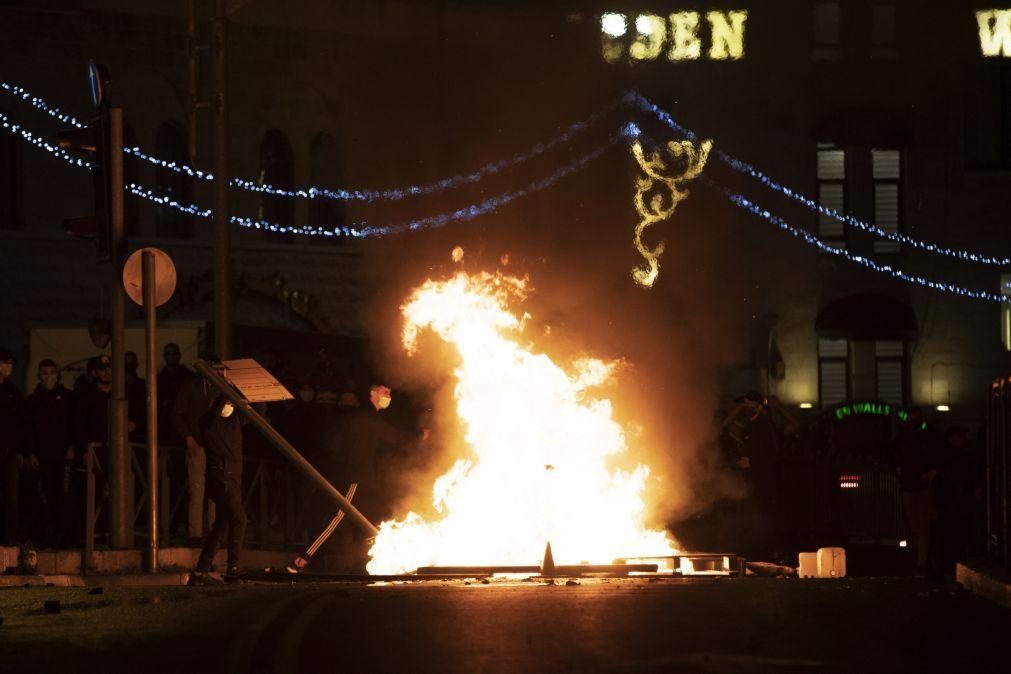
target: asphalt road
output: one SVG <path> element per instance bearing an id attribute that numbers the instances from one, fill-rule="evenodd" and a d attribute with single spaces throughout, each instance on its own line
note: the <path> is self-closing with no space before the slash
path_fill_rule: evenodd
<path id="1" fill-rule="evenodd" d="M 581 580 L 579 584 L 430 582 L 406 584 L 243 585 L 211 588 L 105 589 L 103 594 L 89 594 L 87 589 L 38 588 L 0 589 L 0 672 L 180 672 L 184 673 L 391 672 L 795 672 L 799 671 L 908 672 L 1011 672 L 1011 612 L 951 586 L 917 579 L 847 579 L 828 581 L 747 578 L 690 580 Z M 45 614 L 45 600 L 61 600 L 60 614 Z"/>

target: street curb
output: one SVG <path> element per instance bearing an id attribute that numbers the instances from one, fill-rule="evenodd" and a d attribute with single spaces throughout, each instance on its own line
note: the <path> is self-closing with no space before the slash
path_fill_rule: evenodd
<path id="1" fill-rule="evenodd" d="M 85 584 L 82 577 L 78 575 L 72 575 L 61 574 L 57 575 L 0 575 L 0 587 L 23 587 L 27 586 L 36 587 L 44 587 L 48 586 L 61 587 L 84 587 Z"/>
<path id="2" fill-rule="evenodd" d="M 1011 573 L 1006 569 L 984 560 L 969 562 L 959 562 L 956 567 L 956 581 L 968 590 L 1005 607 L 1011 609 Z"/>
<path id="3" fill-rule="evenodd" d="M 113 575 L 91 575 L 87 576 L 77 575 L 0 575 L 0 587 L 149 587 L 186 586 L 190 576 L 189 572 L 147 575 L 141 574 Z"/>

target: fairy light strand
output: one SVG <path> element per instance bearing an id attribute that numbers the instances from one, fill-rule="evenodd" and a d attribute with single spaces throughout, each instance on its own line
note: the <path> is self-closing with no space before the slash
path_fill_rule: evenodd
<path id="1" fill-rule="evenodd" d="M 61 148 L 46 141 L 19 124 L 12 122 L 6 114 L 0 112 L 0 125 L 11 133 L 19 136 L 29 143 L 63 160 L 68 163 L 78 167 L 91 169 L 93 164 L 82 158 L 76 157 Z"/>
<path id="2" fill-rule="evenodd" d="M 564 178 L 584 169 L 623 138 L 635 138 L 639 132 L 635 125 L 629 124 L 618 134 L 612 137 L 609 142 L 595 149 L 549 175 L 518 190 L 501 194 L 453 211 L 391 225 L 374 226 L 364 222 L 341 226 L 319 225 L 291 226 L 245 217 L 233 216 L 232 221 L 244 228 L 291 234 L 328 237 L 347 236 L 358 238 L 381 237 L 412 231 L 440 228 L 452 223 L 469 221 L 492 212 L 515 200 L 550 187 Z"/>
<path id="3" fill-rule="evenodd" d="M 632 104 L 653 115 L 660 121 L 693 142 L 700 141 L 696 134 L 676 121 L 669 113 L 640 94 L 630 91 L 624 97 L 586 119 L 571 125 L 560 134 L 510 158 L 490 163 L 471 173 L 457 175 L 428 184 L 381 190 L 353 190 L 310 187 L 302 189 L 287 189 L 239 178 L 230 179 L 230 185 L 249 191 L 277 196 L 308 199 L 323 198 L 344 201 L 397 201 L 408 197 L 433 193 L 477 182 L 539 155 L 556 146 L 567 142 L 621 106 Z M 752 165 L 735 157 L 716 147 L 715 155 L 734 170 L 757 180 L 764 185 L 816 212 L 835 219 L 884 239 L 929 252 L 969 262 L 1003 267 L 1011 266 L 1011 257 L 999 257 L 945 246 L 881 228 L 852 216 L 821 205 L 817 201 L 783 185 Z M 66 124 L 83 129 L 85 125 L 73 116 L 50 104 L 21 86 L 0 80 L 1 89 Z M 123 148 L 125 153 L 162 168 L 203 180 L 213 181 L 214 175 L 181 163 L 162 159 L 144 152 L 137 146 Z M 30 135 L 24 137 L 40 148 L 37 137 Z"/>
<path id="4" fill-rule="evenodd" d="M 553 148 L 567 143 L 580 134 L 594 126 L 621 106 L 626 105 L 630 100 L 627 96 L 614 102 L 585 119 L 572 124 L 559 134 L 546 141 L 539 142 L 527 149 L 511 157 L 487 164 L 472 172 L 444 178 L 431 183 L 379 190 L 308 187 L 297 189 L 289 189 L 242 178 L 230 178 L 229 185 L 246 191 L 283 197 L 310 199 L 323 198 L 341 201 L 398 201 L 410 197 L 431 194 L 479 182 L 486 177 L 495 175 L 543 154 Z M 199 170 L 180 162 L 169 161 L 145 152 L 138 146 L 124 147 L 124 153 L 161 168 L 202 180 L 214 181 L 213 173 Z M 83 128 L 84 124 L 21 87 L 0 80 L 0 88 L 64 123 Z"/>
<path id="5" fill-rule="evenodd" d="M 347 225 L 314 225 L 294 226 L 241 216 L 231 216 L 231 222 L 245 228 L 275 232 L 327 237 L 348 236 L 359 238 L 376 237 L 423 229 L 443 227 L 451 223 L 471 220 L 491 212 L 517 199 L 548 188 L 567 176 L 582 170 L 622 139 L 634 140 L 641 132 L 634 123 L 628 123 L 621 130 L 595 149 L 521 189 L 500 194 L 456 210 L 392 225 L 374 226 L 364 222 Z M 72 165 L 90 170 L 93 166 L 90 162 L 73 156 L 64 150 L 45 141 L 0 113 L 0 125 L 12 133 L 19 135 L 31 144 Z M 135 183 L 125 184 L 125 190 L 131 194 L 160 206 L 172 208 L 197 217 L 210 218 L 213 211 L 191 203 L 183 203 Z"/>
<path id="6" fill-rule="evenodd" d="M 776 226 L 781 230 L 826 253 L 842 257 L 849 261 L 863 266 L 879 273 L 886 274 L 902 281 L 915 284 L 932 290 L 945 292 L 968 298 L 990 302 L 1009 303 L 1011 299 L 996 293 L 971 289 L 955 284 L 936 281 L 883 264 L 864 256 L 854 254 L 844 248 L 832 246 L 810 232 L 791 225 L 783 218 L 770 212 L 747 198 L 726 188 L 717 185 L 711 181 L 703 179 L 703 183 L 722 195 L 735 205 L 763 219 Z"/>
<path id="7" fill-rule="evenodd" d="M 713 151 L 719 159 L 737 172 L 754 178 L 766 186 L 818 213 L 843 221 L 850 225 L 879 237 L 935 254 L 946 256 L 969 262 L 1003 267 L 1011 265 L 1011 257 L 1000 257 L 947 247 L 942 245 L 918 239 L 896 232 L 885 231 L 875 225 L 819 204 L 814 200 L 779 183 L 757 168 L 717 148 Z M 652 114 L 662 123 L 694 142 L 698 141 L 698 136 L 693 132 L 676 121 L 669 113 L 638 94 L 630 94 L 630 98 L 642 109 Z"/>
<path id="8" fill-rule="evenodd" d="M 10 93 L 16 97 L 30 104 L 37 109 L 46 113 L 63 123 L 72 125 L 77 128 L 85 128 L 85 124 L 81 122 L 73 116 L 64 112 L 58 108 L 49 105 L 45 100 L 33 95 L 33 94 L 22 87 L 11 84 L 5 81 L 0 81 L 0 88 Z"/>

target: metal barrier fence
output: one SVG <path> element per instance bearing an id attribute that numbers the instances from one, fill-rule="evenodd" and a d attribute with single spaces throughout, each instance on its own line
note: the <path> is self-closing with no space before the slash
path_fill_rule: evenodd
<path id="1" fill-rule="evenodd" d="M 986 511 L 986 551 L 989 556 L 1006 566 L 1011 566 L 1011 556 L 1009 548 L 1009 518 L 1011 514 L 1009 507 L 1009 457 L 1011 453 L 1011 439 L 1009 435 L 1009 416 L 1011 412 L 1011 375 L 996 380 L 992 383 L 988 403 L 988 414 L 986 452 L 985 497 Z"/>
<path id="2" fill-rule="evenodd" d="M 870 452 L 854 453 L 851 448 L 842 448 L 825 431 L 823 418 L 808 425 L 783 447 L 778 461 L 777 512 L 785 545 L 808 549 L 821 546 L 849 544 L 883 546 L 896 546 L 908 537 L 902 507 L 901 487 L 895 467 L 887 460 L 886 439 L 880 441 L 881 446 Z"/>
<path id="3" fill-rule="evenodd" d="M 306 530 L 303 510 L 309 491 L 283 460 L 247 455 L 244 460 L 243 500 L 249 524 L 245 539 L 245 546 L 257 548 L 281 547 L 291 549 L 306 542 Z M 171 546 L 173 539 L 186 538 L 186 523 L 189 489 L 186 483 L 185 448 L 171 445 L 159 445 L 159 536 L 163 546 Z M 83 473 L 85 488 L 84 564 L 86 569 L 94 568 L 93 557 L 96 542 L 107 543 L 108 532 L 101 530 L 100 525 L 108 500 L 108 490 L 102 458 L 106 455 L 104 443 L 90 443 L 79 471 Z M 132 524 L 135 538 L 147 540 L 148 482 L 146 469 L 147 444 L 129 443 L 131 451 L 131 474 L 133 478 L 127 489 L 134 504 Z M 205 496 L 204 510 L 206 521 L 208 502 Z M 202 530 L 208 530 L 205 522 Z"/>

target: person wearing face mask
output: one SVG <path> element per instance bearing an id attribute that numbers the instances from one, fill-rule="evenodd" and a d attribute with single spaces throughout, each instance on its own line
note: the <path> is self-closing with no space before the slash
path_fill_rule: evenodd
<path id="1" fill-rule="evenodd" d="M 194 574 L 194 584 L 200 584 L 211 569 L 215 555 L 227 537 L 227 576 L 233 577 L 239 573 L 240 556 L 246 523 L 246 517 L 242 500 L 242 427 L 244 420 L 235 410 L 233 404 L 219 395 L 206 414 L 201 417 L 199 424 L 206 453 L 206 487 L 208 496 L 216 505 L 216 516 L 212 527 L 204 541 Z"/>
<path id="2" fill-rule="evenodd" d="M 14 361 L 13 354 L 5 348 L 0 348 L 0 486 L 2 513 L 0 520 L 0 542 L 10 545 L 15 541 L 18 519 L 18 491 L 21 465 L 24 458 L 20 452 L 23 439 L 23 402 L 21 392 L 11 381 Z"/>
<path id="3" fill-rule="evenodd" d="M 38 475 L 46 501 L 43 519 L 44 537 L 58 547 L 68 543 L 70 467 L 75 455 L 72 434 L 74 396 L 61 382 L 60 370 L 55 362 L 47 359 L 39 363 L 37 375 L 39 382 L 27 400 L 29 443 L 26 465 Z"/>
<path id="4" fill-rule="evenodd" d="M 382 469 L 392 455 L 428 438 L 429 431 L 403 431 L 394 427 L 385 418 L 385 411 L 393 401 L 390 387 L 377 383 L 369 388 L 369 402 L 349 413 L 337 437 L 329 437 L 325 445 L 324 474 L 335 485 L 357 484 L 355 505 L 369 521 L 376 522 L 387 516 L 389 496 Z M 364 574 L 370 542 L 356 527 L 341 527 L 337 532 L 335 546 L 339 548 L 337 566 L 342 570 Z"/>

